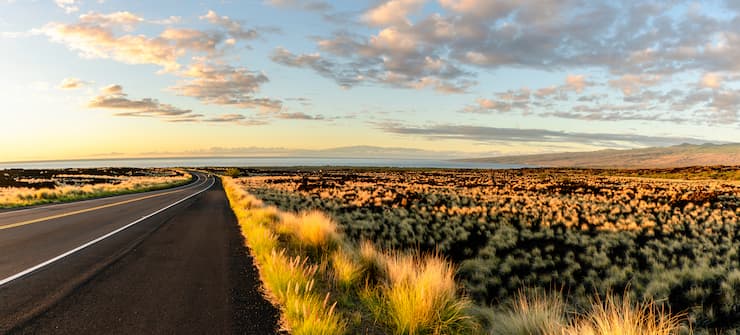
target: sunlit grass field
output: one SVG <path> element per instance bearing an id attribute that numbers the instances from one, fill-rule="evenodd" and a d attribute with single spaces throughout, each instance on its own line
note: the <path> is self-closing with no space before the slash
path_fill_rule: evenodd
<path id="1" fill-rule="evenodd" d="M 282 310 L 284 326 L 294 334 L 538 334 L 546 335 L 595 334 L 694 334 L 695 321 L 685 311 L 671 310 L 669 305 L 646 296 L 636 296 L 628 286 L 621 290 L 593 291 L 586 294 L 566 290 L 550 281 L 544 289 L 536 283 L 521 281 L 508 297 L 489 301 L 477 299 L 471 293 L 469 280 L 462 271 L 461 264 L 469 267 L 473 264 L 454 260 L 446 250 L 422 250 L 420 246 L 396 248 L 380 239 L 347 236 L 347 222 L 336 222 L 336 212 L 329 207 L 315 206 L 330 198 L 319 194 L 299 203 L 302 209 L 290 210 L 269 206 L 279 198 L 269 197 L 269 204 L 249 192 L 256 191 L 266 194 L 260 187 L 291 188 L 290 184 L 279 178 L 272 179 L 257 177 L 234 179 L 226 177 L 223 181 L 249 247 L 255 256 L 267 293 Z M 356 176 L 352 179 L 373 188 L 365 201 L 385 207 L 383 201 L 397 200 L 386 186 Z M 292 192 L 328 193 L 345 192 L 341 185 L 324 182 L 321 189 L 313 189 L 305 177 L 299 177 L 298 185 Z M 372 204 L 350 207 L 356 210 L 374 211 Z M 461 208 L 452 212 L 467 213 L 476 211 Z M 393 213 L 383 211 L 384 215 L 393 221 Z M 380 229 L 389 223 L 378 222 L 375 229 Z M 573 294 L 580 294 L 579 301 L 573 301 Z M 348 186 L 348 178 L 344 178 L 342 185 Z M 504 274 L 512 270 L 498 269 Z M 570 229 L 582 229 L 577 224 Z M 256 185 L 251 178 L 260 179 Z M 482 264 L 484 270 L 491 265 Z"/>
<path id="2" fill-rule="evenodd" d="M 146 170 L 138 170 L 134 173 L 118 175 L 102 170 L 97 174 L 90 174 L 70 173 L 64 170 L 54 171 L 38 171 L 36 176 L 28 178 L 29 170 L 25 170 L 23 178 L 12 178 L 10 172 L 4 172 L 5 176 L 9 181 L 6 186 L 0 187 L 0 208 L 15 208 L 42 204 L 66 202 L 163 189 L 182 185 L 192 180 L 192 175 L 184 171 L 165 169 L 148 169 Z"/>

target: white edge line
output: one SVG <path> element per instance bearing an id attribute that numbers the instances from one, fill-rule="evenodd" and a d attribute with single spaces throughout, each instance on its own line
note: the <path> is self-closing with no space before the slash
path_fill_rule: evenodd
<path id="1" fill-rule="evenodd" d="M 113 231 L 86 243 L 78 247 L 46 261 L 4 279 L 0 280 L 0 287 L 15 280 L 25 276 L 62 259 L 100 242 L 149 218 L 177 205 L 191 198 L 204 192 L 212 187 L 215 183 L 215 176 L 211 184 L 202 190 L 201 190 L 178 201 L 158 210 Z"/>

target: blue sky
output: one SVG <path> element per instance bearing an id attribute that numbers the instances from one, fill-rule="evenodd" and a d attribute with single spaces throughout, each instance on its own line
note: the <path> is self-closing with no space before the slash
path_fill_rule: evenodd
<path id="1" fill-rule="evenodd" d="M 283 0 L 226 1 L 0 0 L 0 83 L 3 124 L 0 141 L 13 144 L 0 147 L 0 161 L 121 156 L 239 153 L 315 149 L 365 145 L 419 149 L 446 155 L 473 156 L 625 148 L 692 143 L 740 142 L 739 89 L 740 29 L 739 6 L 733 2 L 576 1 L 422 0 L 359 1 Z"/>

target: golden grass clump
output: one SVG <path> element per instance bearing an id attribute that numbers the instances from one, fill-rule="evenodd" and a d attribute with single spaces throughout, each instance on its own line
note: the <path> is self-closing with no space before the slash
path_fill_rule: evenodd
<path id="1" fill-rule="evenodd" d="M 548 294 L 541 290 L 520 290 L 517 295 L 509 304 L 507 310 L 494 314 L 492 318 L 490 327 L 489 334 L 494 335 L 552 335 L 561 334 L 565 331 L 566 319 L 566 306 L 560 295 Z"/>
<path id="2" fill-rule="evenodd" d="M 354 254 L 347 250 L 340 249 L 333 252 L 331 256 L 331 263 L 336 283 L 342 288 L 346 290 L 356 286 L 362 278 L 363 272 L 363 267 L 355 258 Z"/>
<path id="3" fill-rule="evenodd" d="M 488 333 L 492 335 L 676 335 L 680 333 L 684 314 L 671 315 L 650 300 L 633 306 L 627 294 L 620 298 L 609 293 L 603 301 L 596 297 L 589 310 L 582 314 L 568 313 L 566 304 L 560 295 L 548 294 L 540 290 L 521 290 L 516 297 L 504 310 L 491 314 L 489 322 Z"/>
<path id="4" fill-rule="evenodd" d="M 359 248 L 359 252 L 360 264 L 362 268 L 362 272 L 364 273 L 367 284 L 375 284 L 382 280 L 385 276 L 385 258 L 384 254 L 377 250 L 377 249 L 370 241 L 361 241 Z"/>
<path id="5" fill-rule="evenodd" d="M 337 225 L 332 219 L 322 212 L 316 211 L 312 211 L 299 214 L 284 213 L 277 228 L 278 233 L 286 235 L 290 235 L 299 246 L 312 248 L 322 250 L 332 250 L 337 244 L 338 240 Z"/>
<path id="6" fill-rule="evenodd" d="M 633 306 L 627 294 L 621 299 L 609 294 L 604 301 L 598 299 L 594 301 L 590 314 L 582 317 L 577 320 L 562 333 L 565 335 L 676 335 L 680 333 L 683 314 L 671 315 L 652 301 L 647 301 Z"/>
<path id="7" fill-rule="evenodd" d="M 369 289 L 364 296 L 378 320 L 387 324 L 394 334 L 471 334 L 477 329 L 476 324 L 468 312 L 472 304 L 467 298 L 459 296 L 454 278 L 455 269 L 448 261 L 436 256 L 420 256 L 395 253 L 384 253 L 382 262 L 386 277 L 376 290 Z"/>

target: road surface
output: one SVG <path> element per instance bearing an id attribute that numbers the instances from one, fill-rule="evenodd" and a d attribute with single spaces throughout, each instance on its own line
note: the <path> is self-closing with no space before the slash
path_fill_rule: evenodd
<path id="1" fill-rule="evenodd" d="M 12 211 L 0 213 L 0 333 L 37 334 L 271 334 L 276 332 L 278 312 L 260 295 L 258 275 L 246 250 L 219 180 L 196 172 L 196 180 L 190 184 L 172 189 Z"/>

